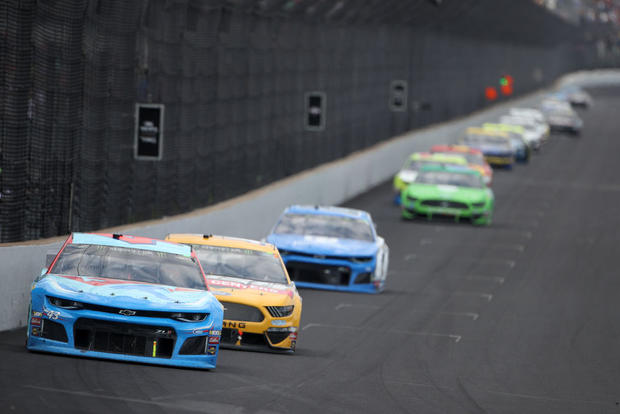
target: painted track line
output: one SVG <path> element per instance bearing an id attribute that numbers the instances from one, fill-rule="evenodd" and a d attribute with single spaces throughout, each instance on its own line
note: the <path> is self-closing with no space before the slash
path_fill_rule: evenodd
<path id="1" fill-rule="evenodd" d="M 425 332 L 413 331 L 401 330 L 389 329 L 384 332 L 391 333 L 417 336 L 421 336 L 442 337 L 452 339 L 456 343 L 460 342 L 462 338 L 462 335 L 430 332 Z M 376 328 L 370 328 L 340 325 L 325 324 L 319 323 L 310 323 L 305 325 L 302 329 L 302 331 L 312 328 L 344 329 L 354 330 L 361 331 L 376 331 Z"/>

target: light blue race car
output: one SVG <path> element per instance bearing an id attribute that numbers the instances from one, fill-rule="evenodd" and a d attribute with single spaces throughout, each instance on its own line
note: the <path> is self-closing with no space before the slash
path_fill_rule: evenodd
<path id="1" fill-rule="evenodd" d="M 195 254 L 189 246 L 146 238 L 115 234 L 96 234 L 74 233 L 67 240 L 51 263 L 33 283 L 29 308 L 26 346 L 29 350 L 155 364 L 208 369 L 216 368 L 223 318 L 223 306 L 208 290 L 205 276 Z"/>
<path id="2" fill-rule="evenodd" d="M 267 239 L 269 243 L 276 245 L 285 263 L 289 276 L 299 287 L 345 291 L 372 293 L 383 291 L 387 274 L 389 255 L 389 249 L 383 238 L 377 235 L 370 215 L 366 211 L 336 207 L 294 205 L 286 208 Z"/>

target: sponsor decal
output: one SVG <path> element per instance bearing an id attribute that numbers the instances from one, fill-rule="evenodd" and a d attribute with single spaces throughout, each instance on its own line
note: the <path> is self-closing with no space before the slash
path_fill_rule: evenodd
<path id="1" fill-rule="evenodd" d="M 33 311 L 32 314 L 33 317 L 41 317 L 42 315 L 42 313 L 37 311 Z"/>
<path id="2" fill-rule="evenodd" d="M 221 330 L 211 330 L 209 333 L 210 336 L 221 336 Z"/>
<path id="3" fill-rule="evenodd" d="M 208 335 L 209 331 L 209 328 L 197 328 L 192 330 L 192 334 L 197 335 L 205 334 L 206 332 Z"/>
<path id="4" fill-rule="evenodd" d="M 207 349 L 207 353 L 210 355 L 215 355 L 217 347 L 214 345 L 209 345 Z"/>
<path id="5" fill-rule="evenodd" d="M 35 317 L 33 316 L 30 321 L 31 325 L 41 326 L 41 318 L 39 317 Z"/>
<path id="6" fill-rule="evenodd" d="M 31 331 L 31 335 L 34 336 L 40 336 L 41 331 L 39 327 L 33 326 L 32 325 Z"/>
<path id="7" fill-rule="evenodd" d="M 292 297 L 292 291 L 289 287 L 282 284 L 247 280 L 238 279 L 232 280 L 229 278 L 222 278 L 215 276 L 208 276 L 207 281 L 209 287 L 219 287 L 237 289 L 246 289 L 255 290 L 268 293 L 281 294 L 286 294 Z M 211 291 L 215 294 L 223 294 L 219 291 Z"/>
<path id="8" fill-rule="evenodd" d="M 93 286 L 102 286 L 118 284 L 127 284 L 150 285 L 154 285 L 151 283 L 138 281 L 134 281 L 113 279 L 109 279 L 93 277 L 72 276 L 66 275 L 59 275 L 59 276 Z M 161 288 L 171 292 L 195 292 L 195 289 L 186 288 L 180 287 L 161 287 Z"/>
<path id="9" fill-rule="evenodd" d="M 297 337 L 297 332 L 291 332 L 289 336 L 289 337 L 293 342 L 296 341 Z"/>
<path id="10" fill-rule="evenodd" d="M 223 323 L 223 327 L 226 328 L 234 328 L 245 329 L 246 327 L 246 323 L 243 322 L 229 321 L 224 320 Z"/>
<path id="11" fill-rule="evenodd" d="M 220 337 L 218 336 L 209 336 L 208 341 L 209 344 L 219 344 L 220 340 Z"/>
<path id="12" fill-rule="evenodd" d="M 103 286 L 115 284 L 148 284 L 148 283 L 136 281 L 130 281 L 114 279 L 108 279 L 93 277 L 70 276 L 66 275 L 61 275 L 62 277 L 83 283 L 93 286 Z"/>
<path id="13" fill-rule="evenodd" d="M 55 320 L 59 319 L 60 315 L 60 313 L 59 311 L 55 311 L 45 308 L 43 310 L 43 315 L 49 319 L 54 320 Z"/>
<path id="14" fill-rule="evenodd" d="M 286 325 L 287 321 L 283 320 L 276 319 L 272 320 L 272 325 L 275 326 L 281 326 Z"/>

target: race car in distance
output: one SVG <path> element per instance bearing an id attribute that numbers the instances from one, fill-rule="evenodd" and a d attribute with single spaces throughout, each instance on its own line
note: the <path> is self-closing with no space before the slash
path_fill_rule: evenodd
<path id="1" fill-rule="evenodd" d="M 197 255 L 207 277 L 207 283 L 211 291 L 224 307 L 224 317 L 221 343 L 222 347 L 240 349 L 266 349 L 286 351 L 295 351 L 302 309 L 302 301 L 295 286 L 290 280 L 277 249 L 271 244 L 251 240 L 211 235 L 189 234 L 169 234 L 165 240 L 191 245 Z"/>
<path id="2" fill-rule="evenodd" d="M 394 203 L 398 205 L 400 202 L 400 195 L 402 190 L 406 188 L 408 184 L 412 182 L 420 169 L 426 165 L 441 165 L 450 164 L 466 166 L 469 163 L 463 154 L 434 154 L 427 152 L 415 152 L 408 157 L 401 169 L 395 176 L 393 180 L 394 196 Z"/>
<path id="3" fill-rule="evenodd" d="M 483 124 L 483 129 L 494 131 L 499 131 L 507 133 L 514 152 L 515 160 L 520 163 L 525 163 L 529 162 L 531 155 L 531 150 L 530 145 L 524 137 L 524 131 L 523 127 L 516 125 L 489 123 Z"/>
<path id="4" fill-rule="evenodd" d="M 489 164 L 485 160 L 481 151 L 464 145 L 433 145 L 430 150 L 431 153 L 436 154 L 453 155 L 455 154 L 464 156 L 466 158 L 469 167 L 480 172 L 487 186 L 490 186 L 492 181 L 493 171 Z"/>
<path id="5" fill-rule="evenodd" d="M 468 168 L 449 166 L 444 167 L 430 166 L 422 169 L 416 178 L 402 193 L 402 218 L 407 219 L 413 219 L 417 217 L 424 217 L 428 219 L 447 217 L 456 222 L 467 220 L 476 225 L 491 225 L 494 206 L 494 196 L 492 190 L 485 185 L 479 172 Z"/>
<path id="6" fill-rule="evenodd" d="M 564 132 L 569 132 L 576 135 L 580 134 L 581 130 L 583 126 L 583 122 L 576 112 L 571 108 L 564 108 L 558 107 L 558 108 L 547 110 L 547 118 L 551 131 Z"/>
<path id="7" fill-rule="evenodd" d="M 531 108 L 512 107 L 509 112 L 510 116 L 521 118 L 531 119 L 532 121 L 542 125 L 546 124 L 546 120 L 543 112 L 537 109 Z"/>
<path id="8" fill-rule="evenodd" d="M 563 98 L 567 101 L 573 106 L 578 107 L 588 107 L 592 105 L 592 98 L 590 94 L 581 88 L 575 85 L 574 85 L 563 88 L 559 93 Z"/>
<path id="9" fill-rule="evenodd" d="M 511 168 L 514 163 L 515 159 L 514 149 L 509 136 L 506 132 L 496 131 L 475 127 L 469 127 L 466 131 L 464 136 L 460 139 L 460 143 L 479 150 L 483 153 L 486 162 L 495 167 L 504 167 Z"/>
<path id="10" fill-rule="evenodd" d="M 508 115 L 502 115 L 497 123 L 501 124 L 519 127 L 523 129 L 523 136 L 527 143 L 533 150 L 538 151 L 549 135 L 549 127 L 547 123 L 541 124 L 531 118 Z"/>
<path id="11" fill-rule="evenodd" d="M 389 249 L 383 238 L 377 236 L 374 224 L 368 212 L 354 209 L 326 206 L 310 206 L 294 205 L 285 209 L 266 240 L 278 248 L 290 277 L 298 287 L 357 292 L 376 293 L 383 291 L 387 274 L 389 255 Z"/>
<path id="12" fill-rule="evenodd" d="M 191 247 L 148 238 L 116 234 L 100 234 L 72 233 L 48 267 L 33 283 L 27 321 L 27 336 L 26 347 L 30 350 L 126 361 L 207 369 L 216 368 L 223 317 L 223 307 L 208 290 L 204 273 Z"/>

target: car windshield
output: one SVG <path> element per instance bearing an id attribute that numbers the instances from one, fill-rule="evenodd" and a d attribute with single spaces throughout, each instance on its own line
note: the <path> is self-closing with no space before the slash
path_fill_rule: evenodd
<path id="1" fill-rule="evenodd" d="M 438 154 L 451 155 L 458 155 L 463 156 L 466 160 L 468 164 L 480 165 L 484 165 L 484 159 L 482 155 L 478 153 L 460 152 L 442 152 Z"/>
<path id="2" fill-rule="evenodd" d="M 284 215 L 273 231 L 277 234 L 292 234 L 307 235 L 370 241 L 374 240 L 372 229 L 368 222 L 360 219 L 342 216 L 318 214 L 296 214 L 290 213 Z"/>
<path id="3" fill-rule="evenodd" d="M 448 171 L 423 171 L 416 177 L 415 182 L 427 184 L 442 185 L 449 185 L 462 187 L 479 188 L 483 187 L 482 179 L 476 174 L 464 173 L 460 173 Z"/>
<path id="4" fill-rule="evenodd" d="M 132 248 L 85 244 L 68 244 L 51 270 L 54 274 L 105 278 L 165 285 L 184 288 L 206 290 L 205 280 L 197 263 L 190 257 L 170 253 Z"/>
<path id="5" fill-rule="evenodd" d="M 421 169 L 421 168 L 425 166 L 432 165 L 441 166 L 441 163 L 429 160 L 408 160 L 405 165 L 403 169 L 404 170 L 417 171 Z"/>
<path id="6" fill-rule="evenodd" d="M 258 281 L 277 283 L 288 284 L 288 280 L 280 260 L 276 254 L 272 253 L 247 249 L 218 246 L 196 245 L 192 245 L 206 274 L 213 275 L 233 277 Z"/>
<path id="7" fill-rule="evenodd" d="M 502 137 L 494 136 L 490 135 L 474 134 L 468 134 L 464 139 L 464 143 L 471 146 L 476 147 L 488 145 L 509 148 L 510 144 L 509 140 Z"/>

